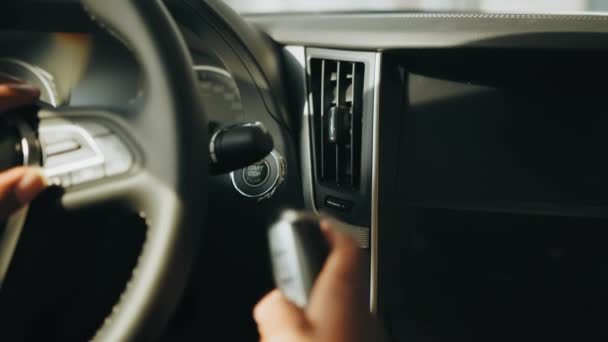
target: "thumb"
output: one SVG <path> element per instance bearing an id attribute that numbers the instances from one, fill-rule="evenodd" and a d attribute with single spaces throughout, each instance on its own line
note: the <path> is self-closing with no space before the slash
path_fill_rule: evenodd
<path id="1" fill-rule="evenodd" d="M 355 242 L 347 235 L 328 229 L 332 224 L 328 221 L 322 221 L 321 225 L 326 232 L 329 240 L 332 245 L 332 250 L 321 272 L 318 277 L 311 294 L 311 299 L 307 308 L 308 315 L 313 325 L 323 322 L 322 326 L 328 326 L 339 331 L 348 331 L 352 328 L 349 322 L 357 321 L 359 314 L 368 312 L 362 268 L 362 252 Z"/>
<path id="2" fill-rule="evenodd" d="M 267 341 L 278 341 L 293 340 L 288 337 L 302 336 L 310 327 L 303 310 L 287 300 L 277 288 L 264 297 L 255 307 L 253 314 L 255 320 L 262 340 Z"/>
<path id="3" fill-rule="evenodd" d="M 33 102 L 40 97 L 40 91 L 35 87 L 29 85 L 16 83 L 12 83 L 8 84 L 0 84 L 0 112 L 7 111 Z"/>

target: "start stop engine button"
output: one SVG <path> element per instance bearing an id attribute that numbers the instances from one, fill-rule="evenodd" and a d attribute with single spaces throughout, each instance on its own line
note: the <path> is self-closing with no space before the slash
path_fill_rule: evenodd
<path id="1" fill-rule="evenodd" d="M 263 159 L 263 161 L 251 165 L 247 167 L 243 170 L 243 181 L 248 185 L 252 187 L 257 187 L 263 185 L 270 176 L 270 167 L 267 161 Z"/>
<path id="2" fill-rule="evenodd" d="M 230 178 L 236 191 L 245 197 L 254 198 L 259 200 L 263 200 L 271 197 L 282 182 L 285 174 L 285 164 L 282 156 L 278 151 L 274 150 L 261 161 L 230 173 Z"/>

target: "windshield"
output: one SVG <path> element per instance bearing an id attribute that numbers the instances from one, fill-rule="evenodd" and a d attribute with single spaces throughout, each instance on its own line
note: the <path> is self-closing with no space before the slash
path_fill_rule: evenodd
<path id="1" fill-rule="evenodd" d="M 463 11 L 503 13 L 572 13 L 608 11 L 608 1 L 604 0 L 224 0 L 238 12 L 245 13 L 303 12 L 352 12 L 375 11 L 381 12 L 394 11 Z"/>

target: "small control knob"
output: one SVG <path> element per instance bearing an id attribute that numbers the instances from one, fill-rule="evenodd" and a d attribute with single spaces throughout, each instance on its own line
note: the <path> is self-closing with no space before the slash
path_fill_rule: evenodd
<path id="1" fill-rule="evenodd" d="M 349 141 L 351 127 L 350 126 L 351 114 L 349 108 L 341 106 L 331 107 L 331 109 L 329 112 L 329 128 L 328 137 L 330 142 L 334 144 L 340 145 L 347 144 Z"/>
<path id="2" fill-rule="evenodd" d="M 212 175 L 217 175 L 226 173 L 243 168 L 266 157 L 274 149 L 274 143 L 272 137 L 263 124 L 258 122 L 233 126 L 219 130 L 212 135 L 209 148 L 210 158 L 210 171 Z"/>
<path id="3" fill-rule="evenodd" d="M 24 165 L 39 166 L 42 160 L 40 146 L 36 132 L 38 121 L 36 114 L 38 110 L 38 106 L 29 106 L 20 108 L 13 112 L 4 114 L 0 121 L 0 171 L 6 170 L 12 167 Z"/>
<path id="4" fill-rule="evenodd" d="M 24 160 L 23 149 L 20 142 L 21 138 L 19 133 L 15 127 L 11 125 L 4 125 L 0 125 L 0 171 L 3 171 L 15 166 L 22 165 Z"/>

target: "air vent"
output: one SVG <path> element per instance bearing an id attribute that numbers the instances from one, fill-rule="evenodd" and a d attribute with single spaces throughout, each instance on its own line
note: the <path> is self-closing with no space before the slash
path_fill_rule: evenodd
<path id="1" fill-rule="evenodd" d="M 325 184 L 345 188 L 358 189 L 361 166 L 362 114 L 362 108 L 364 73 L 364 63 L 324 59 L 311 59 L 311 87 L 313 94 L 313 134 L 315 163 L 319 180 Z"/>

